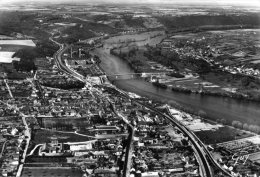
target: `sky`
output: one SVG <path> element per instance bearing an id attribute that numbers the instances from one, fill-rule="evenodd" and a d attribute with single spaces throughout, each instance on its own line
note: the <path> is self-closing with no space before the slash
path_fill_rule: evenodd
<path id="1" fill-rule="evenodd" d="M 260 7 L 260 0 L 50 0 L 52 1 L 48 0 L 0 0 L 0 5 L 13 4 L 23 2 L 23 3 L 36 2 L 34 3 L 44 2 L 48 3 L 51 2 L 58 3 L 62 3 L 67 2 L 65 3 L 71 2 L 69 3 L 74 3 L 81 2 L 79 3 L 86 2 L 91 3 L 91 2 L 95 3 L 98 1 L 108 3 L 112 2 L 113 3 L 157 3 L 161 4 L 164 3 L 168 4 L 169 3 L 181 3 L 185 4 L 190 3 L 201 3 L 210 4 L 229 5 L 241 5 L 248 6 L 246 5 L 252 6 L 256 6 Z"/>

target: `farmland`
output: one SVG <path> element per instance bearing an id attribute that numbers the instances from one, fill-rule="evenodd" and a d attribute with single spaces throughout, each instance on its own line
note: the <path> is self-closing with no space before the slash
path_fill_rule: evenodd
<path id="1" fill-rule="evenodd" d="M 31 40 L 0 40 L 0 45 L 19 45 L 26 46 L 30 46 L 34 47 L 35 45 L 35 43 Z"/>
<path id="2" fill-rule="evenodd" d="M 36 144 L 42 144 L 40 143 L 50 142 L 52 136 L 54 136 L 58 137 L 60 142 L 76 142 L 87 141 L 92 140 L 88 137 L 78 135 L 73 132 L 63 132 L 48 130 L 37 130 L 33 136 L 33 142 Z"/>
<path id="3" fill-rule="evenodd" d="M 31 40 L 11 40 L 7 39 L 9 40 L 0 40 L 0 62 L 6 63 L 10 63 L 14 60 L 18 61 L 21 59 L 17 57 L 13 57 L 13 56 L 17 51 L 26 47 L 35 47 L 35 43 Z M 1 35 L 0 37 L 1 39 Z"/>
<path id="4" fill-rule="evenodd" d="M 221 143 L 234 140 L 235 139 L 241 139 L 253 136 L 253 134 L 245 131 L 243 132 L 240 130 L 232 128 L 233 127 L 223 126 L 225 127 L 220 127 L 220 128 L 214 131 L 210 130 L 206 131 L 202 131 L 196 132 L 196 135 L 206 144 L 212 144 Z M 213 137 L 215 138 L 212 138 Z"/>
<path id="5" fill-rule="evenodd" d="M 76 128 L 80 129 L 81 128 L 85 128 L 91 125 L 83 118 L 73 119 L 70 117 L 67 118 L 45 118 L 47 119 L 42 118 L 42 126 L 45 128 L 53 129 L 54 128 L 58 130 L 67 131 L 72 131 L 74 126 L 75 129 Z"/>
<path id="6" fill-rule="evenodd" d="M 5 39 L 11 39 L 13 38 L 5 35 L 1 35 L 0 33 L 0 40 Z"/>
<path id="7" fill-rule="evenodd" d="M 260 30 L 258 29 L 244 29 L 240 30 L 236 30 L 218 31 L 209 31 L 212 35 L 214 40 L 212 40 L 211 45 L 215 47 L 216 47 L 216 49 L 224 52 L 225 54 L 230 55 L 230 56 L 231 57 L 226 59 L 234 58 L 232 59 L 231 60 L 231 64 L 237 65 L 238 64 L 245 64 L 253 62 L 258 61 L 260 60 L 260 54 L 259 50 L 260 46 Z"/>
<path id="8" fill-rule="evenodd" d="M 13 56 L 14 52 L 1 52 L 0 50 L 0 62 L 6 63 L 10 63 L 14 60 L 19 60 L 19 58 L 12 58 L 12 54 Z"/>

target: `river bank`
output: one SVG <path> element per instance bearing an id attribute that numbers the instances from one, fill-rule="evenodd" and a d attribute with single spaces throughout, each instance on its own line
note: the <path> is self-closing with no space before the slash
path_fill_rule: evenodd
<path id="1" fill-rule="evenodd" d="M 257 98 L 250 98 L 249 96 L 242 93 L 232 92 L 218 92 L 206 90 L 200 90 L 202 91 L 194 90 L 189 88 L 175 87 L 171 87 L 172 91 L 176 92 L 180 92 L 189 94 L 191 93 L 200 94 L 202 96 L 206 95 L 210 96 L 221 97 L 226 97 L 240 100 L 249 101 L 259 102 L 260 100 Z"/>
<path id="2" fill-rule="evenodd" d="M 194 94 L 195 93 L 188 94 L 180 92 L 173 92 L 170 88 L 165 89 L 159 88 L 148 82 L 143 79 L 132 78 L 128 75 L 122 75 L 119 80 L 114 77 L 109 77 L 118 88 L 128 92 L 132 92 L 144 97 L 176 106 L 183 107 L 187 110 L 193 110 L 197 112 L 201 110 L 205 112 L 210 119 L 214 121 L 224 119 L 231 123 L 231 122 L 235 120 L 244 123 L 255 125 L 260 125 L 260 108 L 260 103 L 235 99 L 228 97 L 218 97 L 206 95 Z M 103 48 L 98 48 L 91 52 L 100 57 L 101 62 L 100 67 L 104 70 L 107 75 L 118 74 L 134 73 L 133 69 L 131 69 L 127 63 L 121 59 L 115 56 L 111 55 L 109 49 Z"/>
<path id="3" fill-rule="evenodd" d="M 158 86 L 156 87 L 166 89 L 167 87 L 171 88 L 171 90 L 175 92 L 179 92 L 188 94 L 192 93 L 199 94 L 202 96 L 205 95 L 219 97 L 227 97 L 235 99 L 242 100 L 252 101 L 259 102 L 260 100 L 260 98 L 256 97 L 250 97 L 250 96 L 240 92 L 234 91 L 231 89 L 223 90 L 225 89 L 209 89 L 201 88 L 187 87 L 175 86 L 170 84 L 157 82 L 153 82 L 153 85 Z M 110 50 L 110 54 L 115 56 L 126 62 L 132 70 L 137 73 L 148 72 L 154 72 L 153 70 L 149 70 L 146 68 L 141 67 L 139 63 L 134 63 L 129 60 L 125 58 L 121 58 L 121 56 L 122 55 L 118 54 L 112 50 Z"/>

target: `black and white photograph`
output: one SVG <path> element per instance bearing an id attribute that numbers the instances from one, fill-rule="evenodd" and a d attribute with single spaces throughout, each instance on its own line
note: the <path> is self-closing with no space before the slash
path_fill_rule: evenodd
<path id="1" fill-rule="evenodd" d="M 0 177 L 260 177 L 260 0 L 0 0 Z"/>

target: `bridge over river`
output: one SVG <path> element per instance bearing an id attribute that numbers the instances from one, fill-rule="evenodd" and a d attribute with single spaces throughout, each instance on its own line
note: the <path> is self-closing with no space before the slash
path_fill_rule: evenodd
<path id="1" fill-rule="evenodd" d="M 143 72 L 141 73 L 110 73 L 106 74 L 107 77 L 112 78 L 113 78 L 113 80 L 129 79 L 139 77 L 147 78 L 148 76 L 151 80 L 152 79 L 155 77 L 160 76 L 164 76 L 170 72 L 155 72 L 147 73 Z"/>

